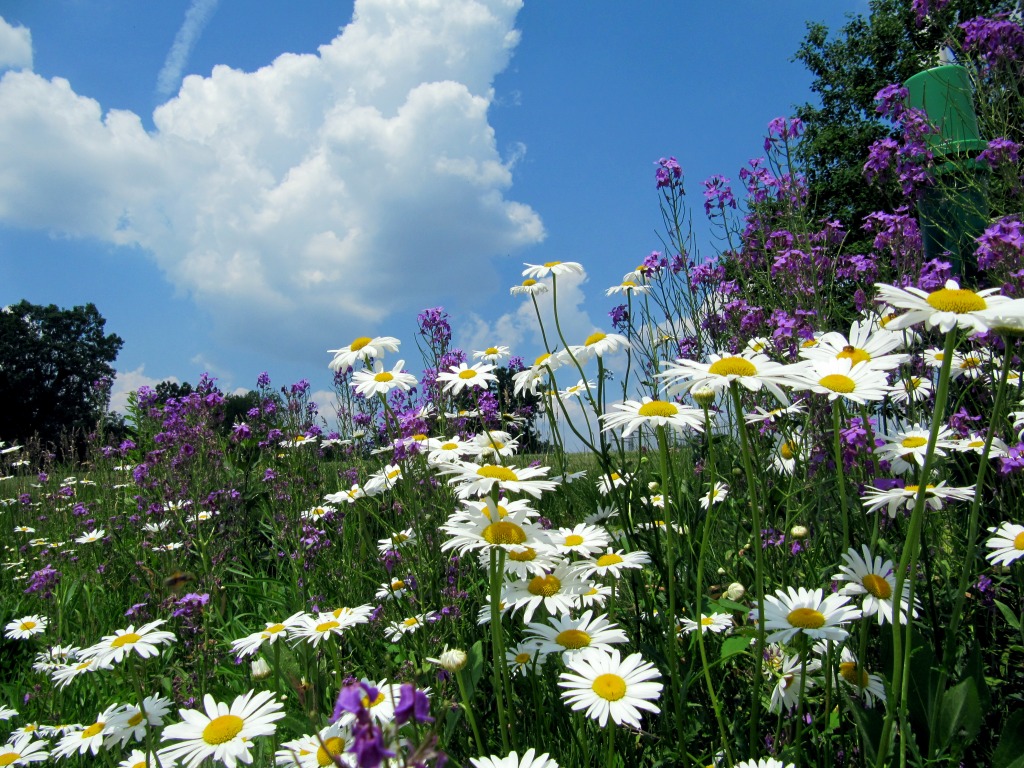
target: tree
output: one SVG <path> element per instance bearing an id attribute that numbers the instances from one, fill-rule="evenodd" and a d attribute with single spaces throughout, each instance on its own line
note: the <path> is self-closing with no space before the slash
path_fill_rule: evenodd
<path id="1" fill-rule="evenodd" d="M 871 0 L 869 16 L 856 15 L 832 37 L 827 26 L 809 23 L 807 36 L 795 56 L 815 76 L 811 89 L 820 99 L 820 106 L 808 103 L 796 109 L 806 129 L 799 147 L 799 159 L 807 176 L 812 208 L 819 217 L 837 218 L 847 223 L 850 233 L 858 233 L 865 216 L 877 210 L 892 210 L 901 202 L 883 188 L 865 183 L 863 168 L 871 143 L 892 133 L 892 128 L 876 114 L 875 94 L 888 84 L 901 83 L 922 70 L 938 64 L 938 50 L 945 44 L 958 51 L 964 35 L 958 24 L 977 16 L 1009 10 L 1014 3 L 991 0 L 952 0 L 947 3 L 904 0 Z M 857 242 L 847 244 L 856 250 Z"/>
<path id="2" fill-rule="evenodd" d="M 118 335 L 104 333 L 105 320 L 92 303 L 66 310 L 53 305 L 35 305 L 24 300 L 0 311 L 0 428 L 0 438 L 9 441 L 23 441 L 38 434 L 45 443 L 59 444 L 62 438 L 77 433 L 76 442 L 81 445 L 82 437 L 96 426 L 105 412 L 115 371 L 112 365 L 124 342 Z"/>

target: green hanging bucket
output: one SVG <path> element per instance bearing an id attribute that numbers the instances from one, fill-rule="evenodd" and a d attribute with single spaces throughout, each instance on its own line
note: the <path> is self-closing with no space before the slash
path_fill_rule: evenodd
<path id="1" fill-rule="evenodd" d="M 918 73 L 907 80 L 905 86 L 909 92 L 908 106 L 923 111 L 939 133 L 927 135 L 928 148 L 937 156 L 945 158 L 957 154 L 975 154 L 985 149 L 987 144 L 980 136 L 977 118 L 973 105 L 973 94 L 967 69 L 959 65 L 943 65 Z"/>

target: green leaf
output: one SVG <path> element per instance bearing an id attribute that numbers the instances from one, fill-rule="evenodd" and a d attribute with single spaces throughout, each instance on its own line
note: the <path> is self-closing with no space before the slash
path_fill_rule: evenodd
<path id="1" fill-rule="evenodd" d="M 966 745 L 975 739 L 980 732 L 982 721 L 982 713 L 975 680 L 969 677 L 945 692 L 940 707 L 938 727 L 942 745 L 949 746 L 955 739 L 959 745 Z"/>
<path id="2" fill-rule="evenodd" d="M 999 743 L 992 756 L 992 768 L 1024 768 L 1024 710 L 1017 709 L 1007 717 L 1001 730 L 1002 734 Z"/>
<path id="3" fill-rule="evenodd" d="M 866 709 L 858 701 L 849 700 L 849 710 L 853 716 L 857 729 L 861 735 L 861 744 L 865 751 L 865 756 L 869 765 L 876 763 L 877 746 L 881 738 L 884 718 L 880 711 L 875 709 Z"/>
<path id="4" fill-rule="evenodd" d="M 720 659 L 724 660 L 730 657 L 744 652 L 748 650 L 750 646 L 749 638 L 738 636 L 726 638 L 722 644 L 720 654 Z"/>
<path id="5" fill-rule="evenodd" d="M 723 597 L 718 600 L 711 603 L 712 605 L 716 604 L 721 607 L 731 612 L 740 612 L 746 614 L 751 610 L 749 607 L 735 602 Z"/>
<path id="6" fill-rule="evenodd" d="M 995 599 L 994 603 L 1010 626 L 1015 630 L 1019 630 L 1021 625 L 1020 620 L 1014 613 L 1010 607 Z"/>
<path id="7" fill-rule="evenodd" d="M 471 700 L 483 673 L 484 659 L 482 641 L 478 640 L 470 649 L 467 664 L 469 683 L 467 695 Z"/>

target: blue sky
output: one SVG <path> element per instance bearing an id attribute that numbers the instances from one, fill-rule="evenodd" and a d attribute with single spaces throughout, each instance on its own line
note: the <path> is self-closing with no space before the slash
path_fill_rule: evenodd
<path id="1" fill-rule="evenodd" d="M 0 306 L 20 300 L 68 306 L 93 301 L 125 344 L 117 363 L 120 390 L 169 378 L 193 381 L 208 370 L 229 390 L 250 387 L 265 369 L 277 385 L 308 378 L 318 390 L 329 386 L 328 350 L 363 335 L 397 335 L 410 368 L 416 368 L 415 317 L 425 307 L 443 305 L 451 312 L 457 340 L 470 350 L 503 343 L 530 360 L 542 350 L 529 314 L 508 293 L 526 263 L 571 259 L 585 264 L 588 279 L 566 288 L 561 313 L 571 341 L 608 326 L 606 290 L 658 246 L 659 212 L 652 165 L 661 155 L 679 157 L 697 219 L 701 218 L 701 181 L 716 172 L 732 178 L 760 149 L 766 123 L 810 98 L 808 74 L 792 59 L 810 19 L 838 28 L 847 13 L 866 11 L 866 0 L 711 3 L 617 3 L 582 0 L 372 0 L 288 3 L 224 0 L 2 0 L 0 30 Z"/>

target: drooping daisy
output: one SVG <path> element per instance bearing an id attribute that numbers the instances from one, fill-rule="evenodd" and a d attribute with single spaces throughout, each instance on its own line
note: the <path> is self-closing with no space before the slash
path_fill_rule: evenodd
<path id="1" fill-rule="evenodd" d="M 1010 302 L 1010 298 L 998 295 L 998 289 L 994 288 L 976 292 L 962 288 L 955 280 L 948 280 L 943 288 L 930 292 L 913 287 L 903 289 L 884 284 L 875 284 L 878 291 L 875 301 L 886 303 L 897 309 L 908 309 L 908 312 L 889 321 L 885 327 L 890 330 L 905 329 L 923 321 L 928 328 L 938 327 L 943 334 L 955 327 L 970 329 L 976 334 L 988 330 L 986 316 L 977 314 L 984 310 L 997 308 Z"/>
<path id="2" fill-rule="evenodd" d="M 320 613 L 315 616 L 306 616 L 294 626 L 289 629 L 289 637 L 304 640 L 315 648 L 322 641 L 336 636 L 340 637 L 352 624 L 341 617 L 336 617 L 331 612 Z"/>
<path id="3" fill-rule="evenodd" d="M 335 512 L 336 512 L 336 508 L 329 505 L 319 505 L 303 511 L 300 514 L 301 519 L 312 521 L 318 521 Z"/>
<path id="4" fill-rule="evenodd" d="M 164 718 L 171 710 L 171 700 L 159 695 L 145 697 L 141 706 L 129 704 L 118 708 L 112 713 L 109 719 L 110 732 L 107 741 L 108 746 L 115 742 L 119 742 L 122 748 L 131 740 L 142 742 L 146 739 L 147 728 L 160 728 L 164 723 Z"/>
<path id="5" fill-rule="evenodd" d="M 950 373 L 951 381 L 962 378 L 970 380 L 980 380 L 986 378 L 986 369 L 996 368 L 1002 363 L 997 357 L 990 354 L 985 354 L 979 351 L 969 351 L 964 353 L 954 352 Z"/>
<path id="6" fill-rule="evenodd" d="M 559 768 L 559 764 L 555 760 L 550 758 L 548 753 L 544 753 L 538 756 L 534 748 L 530 748 L 520 757 L 515 750 L 504 758 L 494 755 L 486 757 L 470 758 L 470 762 L 474 768 Z"/>
<path id="7" fill-rule="evenodd" d="M 465 362 L 451 366 L 448 371 L 437 373 L 437 381 L 444 384 L 444 392 L 456 395 L 466 388 L 476 388 L 487 389 L 490 383 L 498 380 L 492 372 L 496 366 L 490 364 L 478 363 L 470 367 Z"/>
<path id="8" fill-rule="evenodd" d="M 1007 566 L 1024 556 L 1024 525 L 1004 521 L 997 527 L 991 527 L 987 530 L 994 535 L 985 542 L 986 547 L 992 550 L 986 557 L 993 565 L 1002 565 Z"/>
<path id="9" fill-rule="evenodd" d="M 303 433 L 296 433 L 279 442 L 280 447 L 291 449 L 317 445 L 317 436 Z"/>
<path id="10" fill-rule="evenodd" d="M 70 732 L 63 736 L 58 745 L 53 751 L 53 756 L 62 758 L 78 754 L 83 755 L 88 752 L 95 756 L 103 745 L 105 738 L 111 733 L 110 720 L 119 705 L 113 704 L 97 716 L 97 721 L 83 729 Z"/>
<path id="11" fill-rule="evenodd" d="M 770 665 L 765 665 L 765 675 L 776 675 L 776 685 L 772 691 L 769 710 L 775 713 L 796 708 L 800 699 L 801 685 L 807 691 L 815 686 L 816 682 L 809 674 L 820 671 L 821 663 L 818 659 L 808 660 L 805 668 L 803 661 L 799 655 L 783 655 L 781 662 L 777 670 Z"/>
<path id="12" fill-rule="evenodd" d="M 584 274 L 584 269 L 581 264 L 576 262 L 550 261 L 541 265 L 525 264 L 527 268 L 522 273 L 524 277 L 537 279 L 541 279 L 551 276 L 557 276 L 569 274 Z"/>
<path id="13" fill-rule="evenodd" d="M 775 595 L 767 595 L 764 599 L 765 605 L 764 628 L 768 633 L 767 642 L 788 642 L 800 632 L 810 637 L 840 642 L 850 634 L 842 625 L 861 617 L 861 611 L 846 604 L 850 601 L 850 596 L 831 594 L 824 598 L 821 589 L 811 590 L 789 587 L 788 591 L 776 590 Z M 758 617 L 755 609 L 752 613 L 752 618 Z"/>
<path id="14" fill-rule="evenodd" d="M 595 575 L 600 577 L 610 573 L 613 578 L 619 578 L 623 569 L 640 569 L 651 561 L 647 552 L 640 551 L 626 552 L 622 550 L 616 550 L 609 548 L 606 552 L 591 560 L 582 561 L 576 566 L 582 578 L 588 578 Z"/>
<path id="15" fill-rule="evenodd" d="M 387 600 L 398 599 L 405 595 L 408 590 L 407 581 L 396 578 L 382 584 L 375 594 L 376 599 L 381 600 Z"/>
<path id="16" fill-rule="evenodd" d="M 766 387 L 782 404 L 790 402 L 779 385 L 791 386 L 793 369 L 772 361 L 764 354 L 752 354 L 739 356 L 726 354 L 710 354 L 708 363 L 699 363 L 683 358 L 671 363 L 662 361 L 663 372 L 655 375 L 665 381 L 665 390 L 672 393 L 688 391 L 696 387 L 707 387 L 715 391 L 728 389 L 733 381 L 754 392 Z"/>
<path id="17" fill-rule="evenodd" d="M 890 396 L 891 400 L 896 403 L 910 402 L 915 403 L 927 400 L 932 391 L 932 385 L 929 379 L 919 376 L 907 376 L 896 381 L 892 388 Z"/>
<path id="18" fill-rule="evenodd" d="M 877 615 L 879 625 L 894 622 L 894 595 L 896 584 L 893 562 L 878 556 L 873 556 L 868 546 L 862 545 L 862 554 L 852 547 L 841 556 L 846 563 L 840 567 L 840 572 L 832 576 L 833 580 L 845 583 L 839 591 L 840 595 L 855 597 L 862 595 L 861 612 L 864 617 Z M 909 581 L 904 581 L 903 592 L 899 608 L 899 624 L 905 624 L 909 602 L 910 586 Z M 917 617 L 917 611 L 915 606 L 911 611 L 912 616 Z"/>
<path id="19" fill-rule="evenodd" d="M 744 419 L 747 424 L 774 423 L 781 418 L 785 416 L 790 416 L 804 413 L 807 410 L 802 401 L 798 401 L 789 406 L 776 408 L 768 410 L 756 405 L 754 412 L 745 414 Z"/>
<path id="20" fill-rule="evenodd" d="M 363 370 L 353 373 L 351 385 L 359 395 L 369 398 L 377 394 L 386 395 L 395 388 L 407 392 L 418 384 L 417 378 L 413 375 L 403 371 L 405 361 L 400 359 L 391 371 L 384 370 L 382 362 L 378 360 L 372 371 Z"/>
<path id="21" fill-rule="evenodd" d="M 512 577 L 521 579 L 544 574 L 556 567 L 562 558 L 555 552 L 538 542 L 533 546 L 514 546 L 506 548 L 506 554 L 504 562 L 504 573 Z M 481 551 L 478 558 L 482 568 L 488 568 L 490 556 L 488 551 Z"/>
<path id="22" fill-rule="evenodd" d="M 29 615 L 9 622 L 5 628 L 5 637 L 9 639 L 24 640 L 41 633 L 46 630 L 49 620 L 45 617 L 37 615 Z"/>
<path id="23" fill-rule="evenodd" d="M 589 586 L 576 571 L 566 564 L 559 564 L 551 573 L 513 582 L 503 584 L 502 601 L 512 606 L 514 610 L 523 609 L 523 622 L 529 623 L 537 609 L 543 606 L 549 616 L 558 616 L 568 614 L 577 605 L 579 595 L 588 590 Z"/>
<path id="24" fill-rule="evenodd" d="M 638 294 L 645 294 L 650 292 L 650 287 L 638 283 L 630 278 L 622 281 L 619 285 L 610 287 L 605 292 L 606 296 L 611 296 L 617 294 L 633 295 Z"/>
<path id="25" fill-rule="evenodd" d="M 596 383 L 589 381 L 580 379 L 578 383 L 558 392 L 558 396 L 563 402 L 573 397 L 582 398 L 585 392 L 596 390 Z"/>
<path id="26" fill-rule="evenodd" d="M 924 464 L 930 435 L 931 425 L 917 424 L 907 424 L 901 426 L 896 432 L 879 436 L 886 442 L 878 450 L 878 459 L 890 462 L 893 473 L 901 474 L 913 471 Z M 938 432 L 934 452 L 937 457 L 946 456 L 946 451 L 955 447 L 955 441 L 952 429 L 943 425 Z"/>
<path id="27" fill-rule="evenodd" d="M 1 704 L 0 705 L 0 721 L 7 721 L 14 717 L 18 715 L 18 711 L 14 709 Z"/>
<path id="28" fill-rule="evenodd" d="M 617 472 L 613 471 L 609 474 L 604 474 L 596 481 L 599 492 L 603 495 L 607 495 L 611 492 L 613 488 L 620 488 L 628 484 L 632 478 L 631 474 L 621 475 Z"/>
<path id="29" fill-rule="evenodd" d="M 358 337 L 352 341 L 350 345 L 336 350 L 328 350 L 334 357 L 327 367 L 334 371 L 343 371 L 368 358 L 373 359 L 383 357 L 384 352 L 397 352 L 400 342 L 396 337 Z"/>
<path id="30" fill-rule="evenodd" d="M 866 513 L 872 513 L 886 506 L 889 517 L 894 518 L 901 507 L 907 510 L 912 510 L 921 491 L 920 485 L 907 485 L 886 491 L 871 486 L 867 486 L 867 491 L 861 498 L 863 504 L 867 507 Z M 926 505 L 933 510 L 941 510 L 945 500 L 966 501 L 974 499 L 974 486 L 962 488 L 946 487 L 944 480 L 936 485 L 928 484 L 925 489 Z"/>
<path id="31" fill-rule="evenodd" d="M 363 490 L 367 496 L 374 496 L 393 488 L 403 477 L 403 470 L 401 466 L 397 464 L 388 464 L 381 470 L 371 476 L 363 486 Z"/>
<path id="32" fill-rule="evenodd" d="M 986 439 L 985 435 L 972 432 L 967 437 L 955 442 L 954 447 L 956 450 L 964 453 L 971 452 L 975 453 L 980 456 L 984 452 Z M 998 437 L 993 436 L 988 455 L 990 458 L 1007 456 L 1009 452 L 1009 447 L 1003 440 Z"/>
<path id="33" fill-rule="evenodd" d="M 285 716 L 282 704 L 275 699 L 273 693 L 250 691 L 235 698 L 230 707 L 225 703 L 218 702 L 208 693 L 204 698 L 204 711 L 183 709 L 178 711 L 184 722 L 167 725 L 162 734 L 163 740 L 180 742 L 159 750 L 161 758 L 172 761 L 183 760 L 188 768 L 195 768 L 208 758 L 232 768 L 239 762 L 252 764 L 251 748 L 255 737 L 272 735 L 276 729 L 275 722 Z"/>
<path id="34" fill-rule="evenodd" d="M 492 460 L 498 457 L 509 457 L 515 454 L 519 446 L 518 442 L 510 433 L 500 430 L 491 430 L 474 436 L 471 442 L 471 447 L 476 455 L 487 460 Z"/>
<path id="35" fill-rule="evenodd" d="M 691 429 L 702 432 L 704 428 L 704 410 L 680 405 L 669 401 L 655 400 L 645 396 L 641 401 L 627 400 L 621 403 L 613 404 L 612 408 L 620 412 L 603 414 L 599 417 L 604 423 L 604 431 L 609 431 L 623 426 L 622 436 L 626 437 L 642 426 L 648 426 L 652 428 L 669 426 L 678 430 Z"/>
<path id="36" fill-rule="evenodd" d="M 886 373 L 869 362 L 854 364 L 847 358 L 834 358 L 830 359 L 810 361 L 793 380 L 793 388 L 799 390 L 809 390 L 817 394 L 827 395 L 830 401 L 842 397 L 859 404 L 881 400 L 885 398 L 890 389 Z"/>
<path id="37" fill-rule="evenodd" d="M 51 679 L 61 688 L 65 688 L 69 683 L 80 675 L 102 670 L 108 670 L 112 668 L 112 662 L 102 660 L 98 658 L 94 658 L 83 661 L 80 661 L 58 668 L 51 669 Z"/>
<path id="38" fill-rule="evenodd" d="M 385 555 L 390 552 L 397 551 L 402 547 L 410 545 L 415 542 L 415 531 L 411 528 L 404 529 L 406 530 L 393 532 L 390 536 L 378 540 L 378 550 L 381 555 Z"/>
<path id="39" fill-rule="evenodd" d="M 350 729 L 339 721 L 320 730 L 318 734 L 306 735 L 298 739 L 283 743 L 281 748 L 275 753 L 276 766 L 291 766 L 295 768 L 326 768 L 339 763 L 344 766 L 357 766 L 357 759 L 355 753 L 345 750 L 351 739 Z"/>
<path id="40" fill-rule="evenodd" d="M 75 538 L 75 543 L 82 544 L 94 543 L 102 540 L 106 533 L 104 529 L 94 529 L 87 532 L 79 537 Z"/>
<path id="41" fill-rule="evenodd" d="M 509 356 L 511 352 L 510 347 L 502 345 L 488 347 L 481 351 L 474 351 L 472 359 L 481 360 L 488 363 L 496 363 L 504 359 Z"/>
<path id="42" fill-rule="evenodd" d="M 455 475 L 447 482 L 456 487 L 457 495 L 463 499 L 473 496 L 483 496 L 500 490 L 506 493 L 526 493 L 538 499 L 544 491 L 551 491 L 558 485 L 554 480 L 546 479 L 550 467 L 527 467 L 521 468 L 491 464 L 480 465 L 472 462 L 465 462 L 460 465 L 441 470 L 442 475 Z"/>
<path id="43" fill-rule="evenodd" d="M 523 295 L 535 296 L 548 291 L 549 286 L 532 278 L 526 278 L 520 284 L 510 287 L 510 294 L 514 296 Z"/>
<path id="44" fill-rule="evenodd" d="M 582 523 L 571 528 L 565 527 L 546 532 L 552 545 L 559 553 L 565 554 L 574 553 L 587 557 L 603 550 L 610 543 L 610 538 L 606 530 L 598 526 Z"/>
<path id="45" fill-rule="evenodd" d="M 659 699 L 663 685 L 656 680 L 661 677 L 656 668 L 637 653 L 622 659 L 617 648 L 610 651 L 591 649 L 566 662 L 571 671 L 560 674 L 559 687 L 563 688 L 562 697 L 573 711 L 585 710 L 588 717 L 596 719 L 603 728 L 610 718 L 616 725 L 626 724 L 636 728 L 640 727 L 640 709 L 657 714 L 661 710 L 652 702 Z"/>
<path id="46" fill-rule="evenodd" d="M 4 766 L 11 765 L 27 765 L 33 762 L 41 762 L 49 759 L 50 753 L 45 749 L 48 745 L 46 741 L 34 740 L 32 734 L 11 735 L 13 736 L 7 743 L 0 746 L 0 765 Z"/>
<path id="47" fill-rule="evenodd" d="M 354 484 L 347 490 L 342 490 L 325 496 L 324 500 L 330 504 L 344 503 L 353 504 L 357 500 L 366 496 L 364 489 L 358 484 Z"/>
<path id="48" fill-rule="evenodd" d="M 397 642 L 406 635 L 415 632 L 422 627 L 433 617 L 433 613 L 419 614 L 405 618 L 399 621 L 390 622 L 387 626 L 384 631 L 385 636 L 393 642 Z"/>
<path id="49" fill-rule="evenodd" d="M 569 347 L 570 356 L 575 358 L 580 366 L 584 365 L 595 357 L 600 358 L 629 348 L 630 344 L 627 338 L 619 334 L 608 334 L 598 331 L 588 336 L 582 345 Z"/>
<path id="50" fill-rule="evenodd" d="M 173 633 L 155 629 L 167 622 L 163 620 L 156 620 L 141 626 L 137 629 L 132 625 L 125 629 L 116 630 L 115 634 L 106 636 L 98 643 L 82 651 L 80 655 L 82 659 L 96 658 L 104 662 L 119 663 L 132 651 L 142 658 L 152 658 L 160 653 L 158 646 L 172 644 L 176 639 Z"/>
<path id="51" fill-rule="evenodd" d="M 713 504 L 717 504 L 723 502 L 728 495 L 729 489 L 725 483 L 721 482 L 716 482 L 713 488 L 710 489 L 708 493 L 701 497 L 700 504 L 702 508 L 707 509 Z"/>
<path id="52" fill-rule="evenodd" d="M 535 641 L 541 654 L 561 653 L 564 662 L 589 648 L 599 648 L 610 650 L 612 645 L 629 642 L 626 633 L 609 621 L 605 613 L 594 618 L 593 611 L 588 610 L 576 619 L 566 616 L 549 618 L 547 623 L 534 622 L 526 626 L 527 640 Z"/>
<path id="53" fill-rule="evenodd" d="M 885 686 L 880 676 L 868 673 L 857 661 L 856 657 L 849 648 L 843 647 L 841 654 L 841 660 L 839 666 L 839 677 L 848 685 L 855 689 L 864 699 L 865 707 L 872 708 L 876 700 L 886 701 Z"/>
<path id="54" fill-rule="evenodd" d="M 728 632 L 733 628 L 733 623 L 732 616 L 727 613 L 716 612 L 709 615 L 701 614 L 699 623 L 689 618 L 682 619 L 682 628 L 683 632 L 689 634 L 699 629 L 702 634 L 709 632 L 717 633 Z"/>
<path id="55" fill-rule="evenodd" d="M 535 664 L 539 667 L 544 661 L 544 656 L 540 654 L 539 648 L 536 642 L 530 641 L 524 641 L 506 650 L 506 658 L 511 674 L 525 675 L 534 670 Z"/>
<path id="56" fill-rule="evenodd" d="M 285 639 L 288 635 L 288 627 L 296 625 L 306 615 L 303 611 L 295 614 L 288 620 L 284 622 L 267 622 L 264 630 L 249 635 L 243 638 L 232 641 L 232 647 L 236 655 L 241 658 L 255 655 L 264 644 L 272 645 L 280 639 Z"/>

